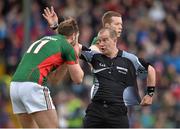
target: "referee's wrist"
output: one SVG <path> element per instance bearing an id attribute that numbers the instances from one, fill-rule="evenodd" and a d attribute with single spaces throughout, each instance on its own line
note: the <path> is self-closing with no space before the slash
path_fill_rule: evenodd
<path id="1" fill-rule="evenodd" d="M 154 97 L 153 96 L 155 92 L 155 86 L 147 86 L 146 94 L 150 96 L 150 97 Z"/>
<path id="2" fill-rule="evenodd" d="M 56 30 L 58 27 L 59 25 L 56 21 L 54 24 L 50 25 L 50 28 L 54 30 Z"/>

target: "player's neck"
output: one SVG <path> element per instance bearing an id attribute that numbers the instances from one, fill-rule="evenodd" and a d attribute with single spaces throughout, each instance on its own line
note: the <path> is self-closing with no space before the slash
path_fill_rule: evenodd
<path id="1" fill-rule="evenodd" d="M 72 39 L 70 38 L 66 38 L 67 42 L 71 44 L 72 43 Z"/>

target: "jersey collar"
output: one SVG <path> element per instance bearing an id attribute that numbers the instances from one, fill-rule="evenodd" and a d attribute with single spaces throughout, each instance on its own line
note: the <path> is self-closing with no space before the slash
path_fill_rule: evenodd
<path id="1" fill-rule="evenodd" d="M 117 57 L 121 57 L 122 56 L 122 52 L 124 51 L 120 50 L 119 49 L 117 56 Z"/>

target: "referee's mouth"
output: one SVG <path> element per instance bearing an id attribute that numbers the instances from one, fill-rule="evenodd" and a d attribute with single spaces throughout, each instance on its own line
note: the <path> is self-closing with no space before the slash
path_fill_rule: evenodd
<path id="1" fill-rule="evenodd" d="M 104 50 L 106 49 L 101 47 L 100 49 L 102 52 L 106 51 Z"/>

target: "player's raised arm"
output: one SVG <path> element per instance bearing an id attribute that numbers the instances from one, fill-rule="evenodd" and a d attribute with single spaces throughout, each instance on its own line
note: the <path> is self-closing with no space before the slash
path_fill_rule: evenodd
<path id="1" fill-rule="evenodd" d="M 57 34 L 58 22 L 58 17 L 54 10 L 55 9 L 51 6 L 50 10 L 47 6 L 44 10 L 44 13 L 42 14 L 43 16 L 47 21 L 51 29 L 52 28 Z"/>

